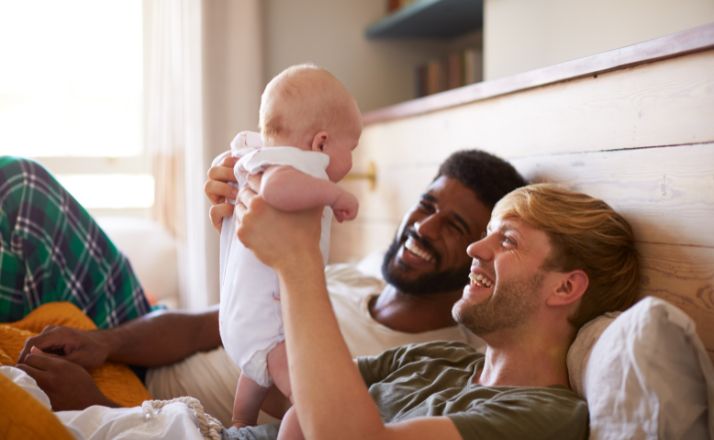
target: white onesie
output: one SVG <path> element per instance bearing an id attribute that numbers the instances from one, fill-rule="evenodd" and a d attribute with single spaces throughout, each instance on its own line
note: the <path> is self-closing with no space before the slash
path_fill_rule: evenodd
<path id="1" fill-rule="evenodd" d="M 255 255 L 238 240 L 235 233 L 236 225 L 235 216 L 223 220 L 220 243 L 220 305 L 219 318 L 221 338 L 226 351 L 242 372 L 258 384 L 265 387 L 272 383 L 267 370 L 267 355 L 284 337 L 280 305 L 278 278 L 273 270 L 259 261 Z M 330 157 L 323 153 L 303 150 L 295 147 L 264 147 L 258 133 L 250 132 L 240 132 L 231 143 L 231 155 L 240 158 L 233 169 L 240 186 L 246 183 L 247 176 L 261 172 L 272 165 L 289 165 L 304 173 L 320 179 L 327 179 L 326 169 Z M 323 257 L 323 263 L 327 261 L 332 210 L 326 206 L 322 214 L 320 246 Z M 223 159 L 223 155 L 218 157 L 214 163 Z"/>

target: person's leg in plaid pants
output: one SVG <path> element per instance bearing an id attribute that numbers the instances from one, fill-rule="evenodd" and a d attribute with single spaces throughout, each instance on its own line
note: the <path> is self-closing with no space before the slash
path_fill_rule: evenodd
<path id="1" fill-rule="evenodd" d="M 150 309 L 142 289 L 127 260 L 118 250 L 85 209 L 40 165 L 29 160 L 12 157 L 0 157 L 0 323 L 18 320 L 42 304 L 57 301 L 73 302 L 101 328 L 109 328 L 147 313 Z"/>

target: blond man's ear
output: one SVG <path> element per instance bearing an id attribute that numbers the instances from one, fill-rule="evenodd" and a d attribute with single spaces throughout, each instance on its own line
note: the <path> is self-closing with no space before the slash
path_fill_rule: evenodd
<path id="1" fill-rule="evenodd" d="M 556 286 L 556 288 L 549 296 L 546 303 L 551 306 L 563 306 L 573 304 L 579 301 L 581 297 L 585 294 L 589 285 L 589 276 L 582 270 L 578 269 L 573 271 L 562 273 L 559 282 Z"/>

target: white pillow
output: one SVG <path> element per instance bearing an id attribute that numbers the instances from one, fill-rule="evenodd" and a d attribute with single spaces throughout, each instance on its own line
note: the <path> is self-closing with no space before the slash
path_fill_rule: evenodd
<path id="1" fill-rule="evenodd" d="M 125 255 L 129 260 L 135 273 L 145 291 L 156 299 L 158 303 L 164 304 L 172 308 L 178 306 L 179 296 L 178 248 L 176 240 L 157 223 L 148 219 L 124 217 L 101 217 L 96 220 L 114 243 Z"/>
<path id="2" fill-rule="evenodd" d="M 578 332 L 575 340 L 571 345 L 568 352 L 567 362 L 570 384 L 574 391 L 579 395 L 585 397 L 583 381 L 592 350 L 595 343 L 605 330 L 622 312 L 610 312 L 603 315 L 599 316 L 582 326 Z"/>
<path id="3" fill-rule="evenodd" d="M 571 385 L 587 400 L 590 413 L 590 439 L 650 438 L 683 439 L 714 438 L 714 368 L 702 343 L 696 334 L 693 321 L 681 310 L 661 299 L 649 296 L 615 318 L 600 317 L 582 328 L 568 354 L 568 366 L 571 373 Z M 591 351 L 586 347 L 596 340 Z"/>

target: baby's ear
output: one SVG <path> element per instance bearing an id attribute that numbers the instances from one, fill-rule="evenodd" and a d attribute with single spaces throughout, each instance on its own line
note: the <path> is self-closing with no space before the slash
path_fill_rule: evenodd
<path id="1" fill-rule="evenodd" d="M 326 146 L 329 136 L 326 131 L 320 131 L 313 137 L 311 147 L 311 151 L 317 151 L 322 152 Z"/>

